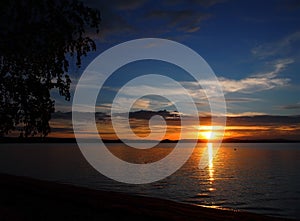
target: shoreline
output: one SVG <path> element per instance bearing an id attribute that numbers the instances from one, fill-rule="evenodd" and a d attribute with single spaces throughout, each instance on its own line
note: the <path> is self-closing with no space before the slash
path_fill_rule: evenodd
<path id="1" fill-rule="evenodd" d="M 0 144 L 13 143 L 77 143 L 76 139 L 74 138 L 66 138 L 48 137 L 44 138 L 36 137 L 23 138 L 11 137 L 0 137 Z M 241 139 L 227 138 L 229 139 L 224 139 L 223 138 L 222 143 L 300 143 L 300 140 L 280 139 Z M 102 140 L 104 144 L 105 143 L 125 143 L 121 140 Z M 134 143 L 139 142 L 139 143 L 148 142 L 154 142 L 156 143 L 158 141 L 150 140 L 146 140 L 142 142 L 141 141 L 131 140 L 125 140 L 125 141 L 130 143 L 130 142 Z M 168 139 L 160 141 L 160 143 L 176 143 L 179 141 L 177 140 L 169 140 Z M 98 141 L 99 140 L 87 139 L 83 138 L 82 141 L 84 141 L 93 143 L 93 142 L 97 143 Z M 195 140 L 182 140 L 180 141 L 186 143 L 195 142 Z M 198 139 L 197 143 L 207 143 L 207 140 L 202 140 Z M 219 143 L 221 141 L 216 141 L 212 140 L 211 143 L 215 143 L 215 142 Z"/>
<path id="2" fill-rule="evenodd" d="M 48 181 L 44 181 L 31 178 L 4 174 L 0 174 L 0 220 L 4 221 L 43 220 L 83 220 L 87 221 L 92 220 L 138 220 L 177 221 L 182 220 L 197 221 L 240 220 L 246 220 L 281 221 L 294 219 L 288 219 L 272 217 L 247 212 L 209 208 L 188 204 L 162 199 L 133 195 L 122 193 L 97 190 L 65 184 Z"/>

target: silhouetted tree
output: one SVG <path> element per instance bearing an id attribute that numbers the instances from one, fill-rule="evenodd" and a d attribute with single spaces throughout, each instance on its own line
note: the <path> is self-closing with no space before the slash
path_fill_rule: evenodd
<path id="1" fill-rule="evenodd" d="M 86 56 L 89 51 L 97 49 L 95 43 L 85 32 L 93 30 L 98 33 L 100 20 L 100 13 L 93 9 L 87 7 L 82 3 L 76 0 L 12 0 L 12 1 L 0 1 L 0 136 L 7 134 L 14 130 L 20 130 L 20 136 L 27 137 L 37 135 L 46 136 L 50 131 L 49 121 L 54 110 L 54 101 L 50 96 L 51 89 L 57 89 L 60 95 L 65 97 L 66 100 L 70 100 L 70 96 L 69 59 L 76 56 L 76 65 L 80 68 L 82 56 Z"/>

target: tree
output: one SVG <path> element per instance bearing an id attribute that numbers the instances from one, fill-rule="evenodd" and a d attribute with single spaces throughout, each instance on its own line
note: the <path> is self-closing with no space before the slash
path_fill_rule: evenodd
<path id="1" fill-rule="evenodd" d="M 14 0 L 10 1 L 1 1 L 0 6 L 0 136 L 6 135 L 13 131 L 20 131 L 20 136 L 29 136 L 40 135 L 44 137 L 50 132 L 49 120 L 55 109 L 55 103 L 50 95 L 50 91 L 54 89 L 58 90 L 60 95 L 65 97 L 66 100 L 70 100 L 70 91 L 69 62 L 71 57 L 76 57 L 76 66 L 80 67 L 82 57 L 92 50 L 96 50 L 96 44 L 86 32 L 94 31 L 99 33 L 100 16 L 99 12 L 86 6 L 77 0 Z"/>

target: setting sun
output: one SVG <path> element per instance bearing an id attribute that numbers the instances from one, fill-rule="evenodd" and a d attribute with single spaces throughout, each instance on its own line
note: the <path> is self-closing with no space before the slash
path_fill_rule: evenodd
<path id="1" fill-rule="evenodd" d="M 204 131 L 206 132 L 201 132 L 202 135 L 205 139 L 210 140 L 212 137 L 212 132 L 210 131 Z"/>
<path id="2" fill-rule="evenodd" d="M 200 140 L 201 139 L 211 140 L 213 137 L 212 127 L 207 125 L 202 125 L 197 127 L 199 136 Z"/>

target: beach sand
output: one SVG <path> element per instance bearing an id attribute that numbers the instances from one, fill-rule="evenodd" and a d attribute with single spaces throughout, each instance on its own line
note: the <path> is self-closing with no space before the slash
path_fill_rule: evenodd
<path id="1" fill-rule="evenodd" d="M 28 220 L 32 221 L 53 220 L 75 221 L 80 220 L 88 221 L 93 220 L 129 220 L 134 221 L 153 220 L 157 221 L 170 220 L 178 220 L 191 221 L 196 220 L 200 221 L 219 220 L 266 220 L 286 220 L 284 219 L 275 218 L 244 212 L 232 211 L 207 208 L 180 203 L 172 201 L 140 196 L 135 196 L 121 193 L 93 190 L 86 188 L 46 181 L 43 181 L 29 178 L 0 174 L 0 221 L 11 221 Z"/>

